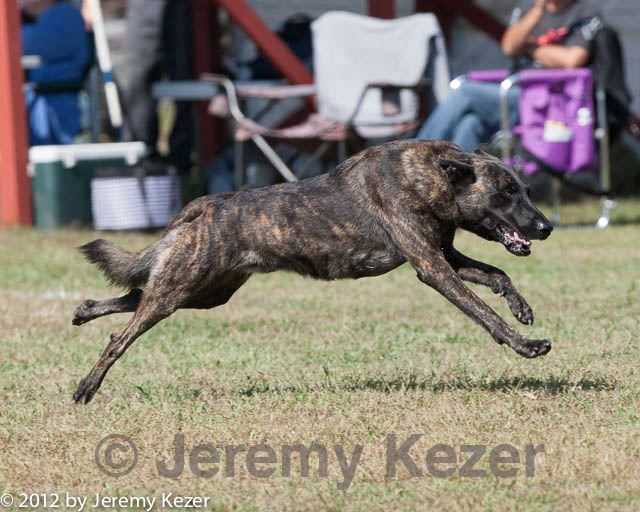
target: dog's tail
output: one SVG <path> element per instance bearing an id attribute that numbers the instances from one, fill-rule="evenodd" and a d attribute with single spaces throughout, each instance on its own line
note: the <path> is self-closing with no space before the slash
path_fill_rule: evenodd
<path id="1" fill-rule="evenodd" d="M 102 239 L 97 239 L 78 248 L 90 262 L 97 265 L 99 269 L 103 272 L 111 283 L 126 288 L 131 289 L 143 286 L 147 282 L 153 258 L 153 246 L 148 248 L 137 254 L 119 248 L 110 242 Z"/>

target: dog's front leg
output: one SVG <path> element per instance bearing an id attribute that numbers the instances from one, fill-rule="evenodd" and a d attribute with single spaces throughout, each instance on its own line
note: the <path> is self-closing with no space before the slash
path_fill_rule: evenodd
<path id="1" fill-rule="evenodd" d="M 551 349 L 551 342 L 547 340 L 530 340 L 523 337 L 514 330 L 492 309 L 465 285 L 460 277 L 449 264 L 441 252 L 432 251 L 428 253 L 424 253 L 417 257 L 408 257 L 409 261 L 416 270 L 419 279 L 439 292 L 476 322 L 484 327 L 499 344 L 506 344 L 523 357 L 532 358 L 547 354 Z"/>
<path id="2" fill-rule="evenodd" d="M 444 249 L 444 256 L 451 266 L 463 280 L 488 287 L 495 293 L 504 297 L 513 315 L 522 323 L 526 325 L 531 325 L 534 320 L 534 315 L 532 309 L 524 298 L 515 287 L 507 274 L 503 271 L 495 267 L 473 259 L 466 256 L 458 251 L 452 246 Z"/>

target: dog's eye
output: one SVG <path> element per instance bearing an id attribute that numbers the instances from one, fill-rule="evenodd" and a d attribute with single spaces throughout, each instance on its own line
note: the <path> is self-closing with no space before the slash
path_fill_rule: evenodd
<path id="1" fill-rule="evenodd" d="M 507 194 L 512 195 L 518 194 L 520 192 L 520 188 L 517 184 L 513 183 L 509 183 L 511 184 L 508 184 L 505 190 Z"/>
<path id="2" fill-rule="evenodd" d="M 491 206 L 501 208 L 499 207 L 504 207 L 510 204 L 512 200 L 509 194 L 503 193 L 495 193 L 491 198 Z"/>

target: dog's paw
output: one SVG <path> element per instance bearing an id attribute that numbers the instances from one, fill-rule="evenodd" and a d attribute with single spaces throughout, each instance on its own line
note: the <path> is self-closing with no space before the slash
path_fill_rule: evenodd
<path id="1" fill-rule="evenodd" d="M 546 355 L 551 350 L 552 346 L 551 341 L 547 340 L 523 340 L 511 347 L 520 355 L 526 358 L 534 358 Z"/>
<path id="2" fill-rule="evenodd" d="M 524 298 L 517 293 L 512 293 L 505 296 L 509 307 L 512 313 L 517 320 L 523 324 L 528 325 L 532 325 L 534 321 L 534 314 L 532 309 Z"/>
<path id="3" fill-rule="evenodd" d="M 72 320 L 72 324 L 78 326 L 83 324 L 87 322 L 93 318 L 91 314 L 91 309 L 96 305 L 96 301 L 92 300 L 85 300 L 75 309 Z"/>
<path id="4" fill-rule="evenodd" d="M 100 381 L 91 375 L 90 375 L 85 378 L 81 380 L 76 391 L 73 396 L 74 402 L 79 403 L 88 404 L 93 398 L 100 386 Z"/>

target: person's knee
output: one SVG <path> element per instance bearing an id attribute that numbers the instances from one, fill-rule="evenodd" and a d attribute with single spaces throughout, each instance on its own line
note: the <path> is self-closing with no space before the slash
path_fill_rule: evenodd
<path id="1" fill-rule="evenodd" d="M 447 97 L 445 101 L 450 104 L 461 105 L 468 105 L 471 100 L 472 102 L 473 95 L 472 90 L 466 82 L 464 82 L 455 89 L 453 89 Z"/>
<path id="2" fill-rule="evenodd" d="M 481 119 L 476 114 L 466 114 L 460 121 L 455 129 L 452 141 L 460 146 L 466 151 L 472 151 L 477 148 L 480 143 L 487 142 L 487 137 L 490 137 Z"/>
<path id="3" fill-rule="evenodd" d="M 483 126 L 483 122 L 477 115 L 473 113 L 469 113 L 462 118 L 460 125 L 467 129 L 477 131 L 481 130 Z"/>
<path id="4" fill-rule="evenodd" d="M 481 102 L 488 93 L 488 88 L 489 84 L 480 83 L 469 80 L 465 80 L 456 88 L 452 94 L 455 95 L 456 101 L 465 101 L 471 103 L 480 100 Z"/>

